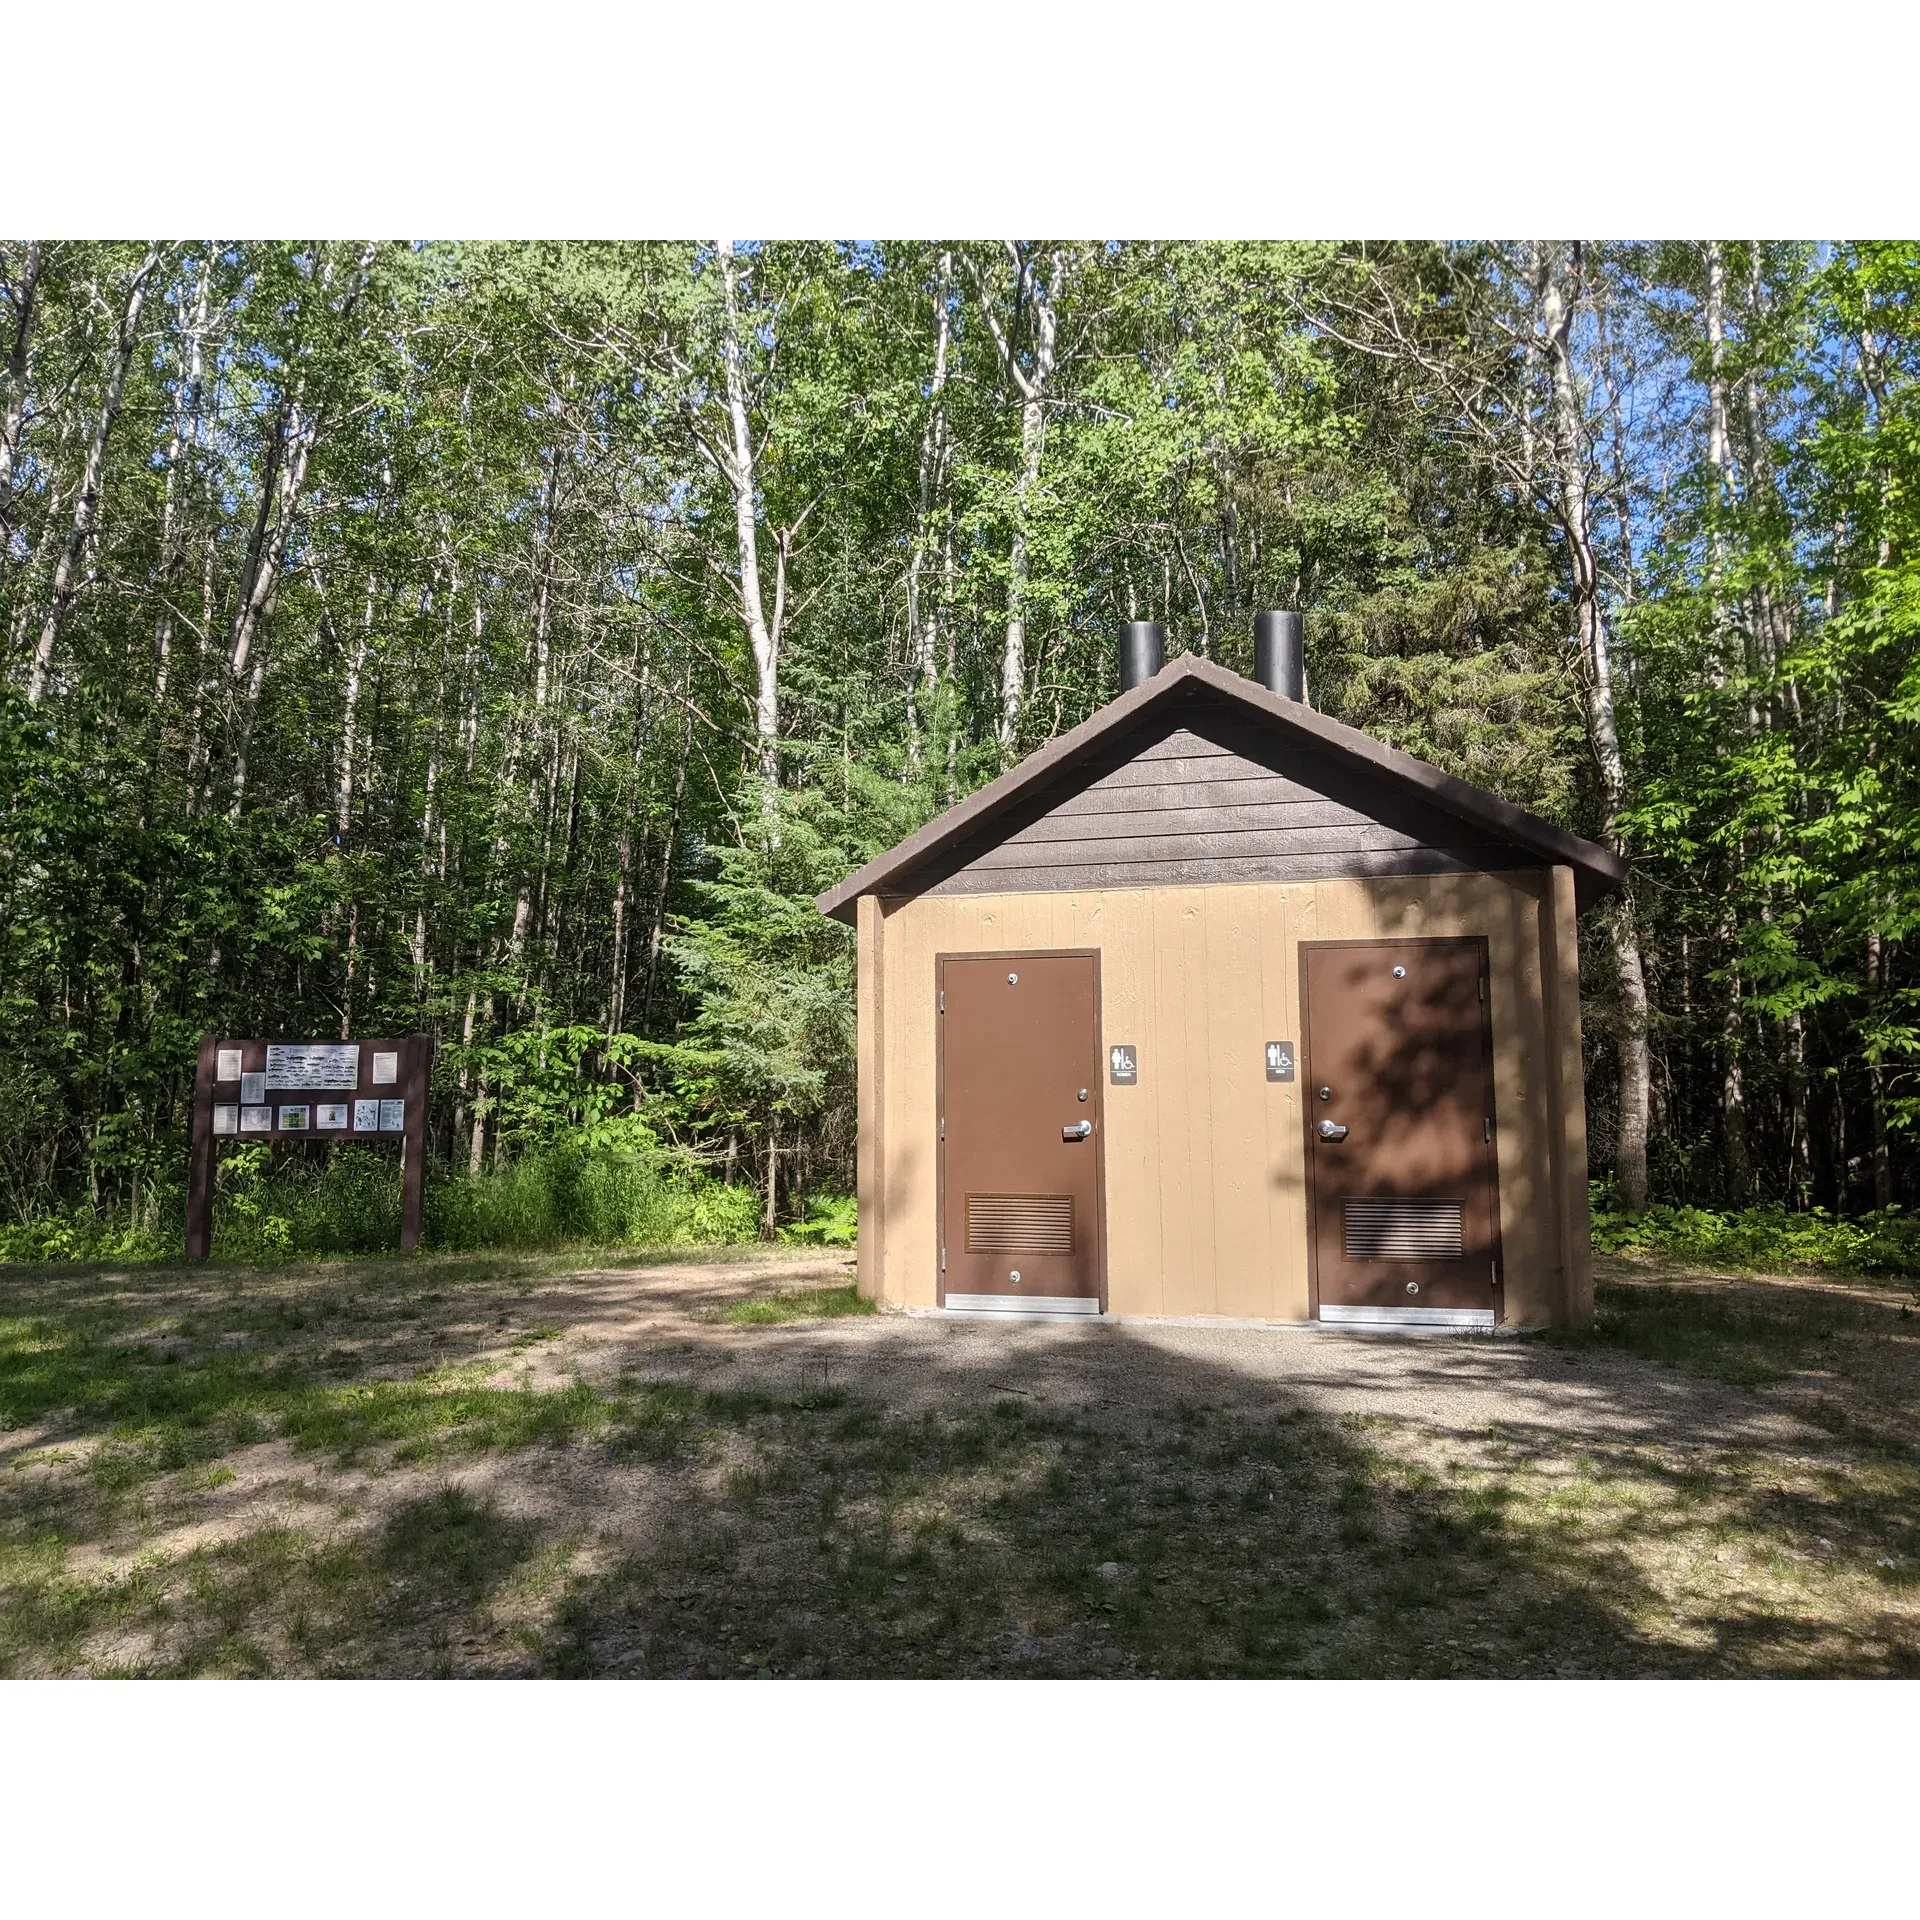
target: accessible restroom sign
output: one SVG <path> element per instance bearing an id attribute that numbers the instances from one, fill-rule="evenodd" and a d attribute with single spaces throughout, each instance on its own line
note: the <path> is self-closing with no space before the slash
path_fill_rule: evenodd
<path id="1" fill-rule="evenodd" d="M 1137 1048 L 1130 1044 L 1116 1044 L 1109 1047 L 1110 1067 L 1110 1083 L 1116 1086 L 1138 1084 Z"/>

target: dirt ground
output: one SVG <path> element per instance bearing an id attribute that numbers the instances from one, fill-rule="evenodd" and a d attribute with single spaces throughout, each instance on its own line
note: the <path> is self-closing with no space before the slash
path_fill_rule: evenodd
<path id="1" fill-rule="evenodd" d="M 1608 1265 L 1594 1334 L 1496 1340 L 1162 1324 L 1033 1324 L 857 1312 L 840 1255 L 624 1264 L 455 1259 L 135 1273 L 0 1269 L 0 1672 L 705 1676 L 920 1674 L 1896 1675 L 1920 1672 L 1920 1325 L 1905 1286 Z"/>

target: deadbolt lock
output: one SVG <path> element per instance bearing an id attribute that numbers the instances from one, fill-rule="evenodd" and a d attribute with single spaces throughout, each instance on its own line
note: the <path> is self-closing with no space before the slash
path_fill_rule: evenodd
<path id="1" fill-rule="evenodd" d="M 1012 1284 L 1020 1284 L 1022 1276 L 1018 1269 L 1010 1271 L 1009 1279 Z"/>
<path id="2" fill-rule="evenodd" d="M 1078 1091 L 1078 1101 L 1082 1103 L 1086 1102 L 1088 1098 L 1088 1089 L 1083 1088 Z"/>
<path id="3" fill-rule="evenodd" d="M 1318 1098 L 1324 1102 L 1331 1100 L 1331 1087 L 1322 1085 L 1318 1090 Z"/>

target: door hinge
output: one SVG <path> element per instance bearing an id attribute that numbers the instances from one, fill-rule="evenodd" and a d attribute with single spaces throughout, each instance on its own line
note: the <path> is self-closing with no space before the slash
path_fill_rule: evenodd
<path id="1" fill-rule="evenodd" d="M 939 1122 L 939 1137 L 942 1142 L 946 1137 L 946 1123 L 943 1115 Z"/>
<path id="2" fill-rule="evenodd" d="M 940 1013 L 944 1014 L 945 1008 L 945 998 L 944 991 L 941 991 L 938 996 L 938 1009 Z"/>
<path id="3" fill-rule="evenodd" d="M 1487 1117 L 1484 1121 L 1483 1130 L 1483 1143 L 1491 1143 L 1491 1118 Z"/>
<path id="4" fill-rule="evenodd" d="M 1490 1262 L 1490 1285 L 1496 1289 L 1499 1284 L 1497 1262 Z M 943 1254 L 943 1269 L 944 1267 L 944 1252 Z"/>
<path id="5" fill-rule="evenodd" d="M 940 1262 L 940 1269 L 943 1274 L 947 1270 L 947 1259 L 946 1250 L 943 1244 L 941 1251 Z"/>
<path id="6" fill-rule="evenodd" d="M 1487 997 L 1487 983 L 1484 973 L 1478 980 L 1478 992 L 1480 1001 L 1484 1003 Z"/>

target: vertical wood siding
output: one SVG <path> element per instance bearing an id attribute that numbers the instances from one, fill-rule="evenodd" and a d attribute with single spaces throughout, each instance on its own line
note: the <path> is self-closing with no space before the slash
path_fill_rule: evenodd
<path id="1" fill-rule="evenodd" d="M 1109 1310 L 1123 1314 L 1302 1320 L 1309 1317 L 1302 1084 L 1265 1080 L 1264 1043 L 1300 1040 L 1298 943 L 1304 939 L 1482 935 L 1488 940 L 1507 1318 L 1526 1325 L 1587 1318 L 1592 1294 L 1578 1251 L 1586 1246 L 1584 1121 L 1579 1112 L 1577 974 L 1573 969 L 1570 872 L 1553 871 L 924 897 L 887 904 L 871 969 L 885 983 L 871 1017 L 863 1005 L 861 1086 L 881 1111 L 873 1202 L 862 1192 L 862 1282 L 892 1305 L 933 1306 L 937 1277 L 934 957 L 940 953 L 1098 947 L 1102 957 L 1103 1046 L 1129 1042 L 1139 1048 L 1139 1085 L 1105 1089 Z M 884 1077 L 863 1056 L 871 1034 L 885 1049 Z M 863 994 L 870 965 L 861 944 Z"/>
<path id="2" fill-rule="evenodd" d="M 886 1107 L 883 1093 L 888 1050 L 884 1044 L 885 974 L 883 964 L 883 918 L 879 900 L 865 895 L 856 904 L 856 974 L 857 1116 L 856 1183 L 858 1215 L 857 1286 L 861 1296 L 876 1300 L 883 1298 L 884 1238 L 884 1188 Z"/>

